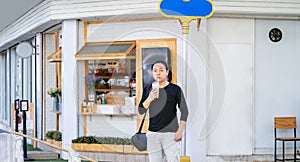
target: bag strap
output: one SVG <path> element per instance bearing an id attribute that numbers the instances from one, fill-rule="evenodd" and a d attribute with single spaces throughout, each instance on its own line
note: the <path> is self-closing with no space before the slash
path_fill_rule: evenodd
<path id="1" fill-rule="evenodd" d="M 141 133 L 142 129 L 145 119 L 147 112 L 148 111 L 146 111 L 140 126 L 138 133 Z"/>

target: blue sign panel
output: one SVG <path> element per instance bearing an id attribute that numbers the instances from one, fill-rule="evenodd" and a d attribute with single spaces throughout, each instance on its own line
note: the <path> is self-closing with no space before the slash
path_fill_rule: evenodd
<path id="1" fill-rule="evenodd" d="M 161 14 L 167 17 L 182 17 L 201 18 L 205 18 L 209 17 L 213 14 L 214 10 L 214 5 L 212 1 L 210 0 L 161 0 L 159 4 L 159 7 Z"/>

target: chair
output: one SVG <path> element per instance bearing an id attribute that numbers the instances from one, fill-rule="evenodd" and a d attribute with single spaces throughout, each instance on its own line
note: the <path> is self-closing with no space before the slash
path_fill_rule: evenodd
<path id="1" fill-rule="evenodd" d="M 275 144 L 274 162 L 279 161 L 292 160 L 297 161 L 295 160 L 300 160 L 300 158 L 297 159 L 296 156 L 296 142 L 299 141 L 300 141 L 300 138 L 297 138 L 296 135 L 296 117 L 274 117 L 274 126 Z M 285 142 L 294 142 L 294 155 L 292 159 L 290 158 L 285 158 Z M 277 137 L 277 129 L 289 129 L 293 130 L 293 135 L 289 137 Z M 277 141 L 281 141 L 282 143 L 282 159 L 277 158 Z"/>

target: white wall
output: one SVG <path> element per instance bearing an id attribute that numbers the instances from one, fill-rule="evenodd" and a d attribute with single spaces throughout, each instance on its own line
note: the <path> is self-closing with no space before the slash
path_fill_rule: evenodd
<path id="1" fill-rule="evenodd" d="M 207 94 L 208 94 L 207 111 L 208 116 L 207 123 L 207 131 L 208 135 L 207 146 L 207 155 L 248 155 L 252 154 L 253 133 L 253 50 L 254 40 L 253 36 L 254 30 L 254 19 L 248 19 L 216 18 L 211 18 L 207 20 L 207 32 L 208 54 L 207 58 L 209 63 L 209 75 L 207 87 L 208 87 Z"/>
<path id="2" fill-rule="evenodd" d="M 189 107 L 190 114 L 187 127 L 187 155 L 190 156 L 193 161 L 205 161 L 205 151 L 206 153 L 205 139 L 201 138 L 200 133 L 201 130 L 205 132 L 205 127 L 204 123 L 205 115 L 205 105 L 206 101 L 205 94 L 205 83 L 206 79 L 205 62 L 205 38 L 205 31 L 202 30 L 205 26 L 205 19 L 201 26 L 201 30 L 199 33 L 196 29 L 196 25 L 193 21 L 191 25 L 190 37 L 188 43 L 188 74 L 187 83 L 188 87 L 187 100 Z M 183 37 L 179 21 L 153 21 L 145 22 L 115 23 L 92 25 L 88 28 L 88 41 L 102 41 L 125 40 L 131 40 L 163 38 L 177 38 L 177 76 L 179 85 L 181 85 L 182 80 L 182 69 Z M 99 135 L 113 135 L 119 133 L 118 136 L 126 136 L 130 137 L 136 130 L 136 119 L 127 118 L 113 117 L 114 118 L 106 117 L 96 116 L 88 119 L 88 130 L 94 134 Z M 120 124 L 123 120 L 124 123 Z"/>
<path id="3" fill-rule="evenodd" d="M 300 66 L 299 62 L 300 58 L 300 51 L 299 47 L 300 43 L 300 22 L 297 20 L 273 20 L 261 19 L 255 21 L 255 124 L 255 153 L 273 153 L 274 142 L 273 137 L 274 139 L 273 121 L 275 116 L 296 116 L 298 120 L 297 124 L 300 125 L 299 118 L 300 88 L 299 84 L 300 80 L 300 74 L 299 72 Z M 269 31 L 275 27 L 281 29 L 283 36 L 282 40 L 278 43 L 274 43 L 269 40 L 268 35 Z M 299 128 L 297 134 L 300 134 Z"/>

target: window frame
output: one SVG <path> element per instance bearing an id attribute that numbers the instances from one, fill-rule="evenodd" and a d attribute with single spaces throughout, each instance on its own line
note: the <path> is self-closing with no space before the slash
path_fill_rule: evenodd
<path id="1" fill-rule="evenodd" d="M 0 109 L 1 117 L 0 115 L 1 123 L 2 124 L 9 126 L 10 124 L 10 105 L 9 98 L 10 100 L 9 91 L 9 75 L 8 71 L 9 67 L 9 59 L 8 55 L 6 51 L 0 53 Z"/>

